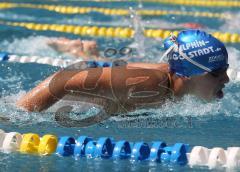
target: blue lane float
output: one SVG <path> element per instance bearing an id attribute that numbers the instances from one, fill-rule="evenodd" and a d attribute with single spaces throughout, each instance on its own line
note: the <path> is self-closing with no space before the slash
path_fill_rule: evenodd
<path id="1" fill-rule="evenodd" d="M 0 61 L 8 61 L 9 59 L 9 54 L 4 52 L 0 52 Z"/>
<path id="2" fill-rule="evenodd" d="M 68 156 L 73 155 L 75 147 L 75 143 L 76 143 L 74 138 L 73 137 L 63 136 L 65 137 L 61 137 L 58 143 L 57 149 L 56 150 L 56 154 L 63 156 Z"/>
<path id="3" fill-rule="evenodd" d="M 90 137 L 84 136 L 80 136 L 76 141 L 75 147 L 74 150 L 74 156 L 85 156 L 85 152 L 86 144 L 91 141 L 94 140 Z"/>
<path id="4" fill-rule="evenodd" d="M 102 137 L 97 140 L 95 144 L 93 144 L 94 149 L 93 153 L 93 157 L 109 158 L 112 156 L 113 148 L 113 142 L 112 144 L 113 140 L 110 138 L 106 137 Z M 93 141 L 92 141 L 90 142 L 95 142 Z"/>
<path id="5" fill-rule="evenodd" d="M 101 137 L 97 140 L 93 140 L 91 137 L 85 136 L 81 136 L 75 140 L 73 137 L 65 136 L 60 138 L 56 151 L 56 154 L 63 156 L 77 156 L 94 158 L 99 157 L 105 159 L 129 159 L 139 161 L 151 161 L 168 163 L 172 163 L 180 165 L 186 165 L 188 161 L 187 156 L 188 151 L 189 153 L 189 144 L 177 143 L 172 146 L 167 146 L 166 142 L 156 141 L 151 144 L 151 147 L 146 143 L 142 141 L 141 142 L 131 143 L 125 140 L 122 140 L 115 142 L 113 138 L 105 137 Z"/>
<path id="6" fill-rule="evenodd" d="M 185 165 L 187 162 L 187 153 L 189 149 L 189 145 L 187 144 L 180 143 L 176 143 L 174 146 L 170 147 L 169 146 L 165 147 L 164 146 L 164 151 L 161 155 L 161 160 L 168 163 L 169 162 L 174 163 L 178 163 L 180 165 Z"/>
<path id="7" fill-rule="evenodd" d="M 131 158 L 135 160 L 147 160 L 148 156 L 149 158 L 150 153 L 150 149 L 148 144 L 143 142 L 136 142 L 134 145 L 133 149 L 132 150 Z"/>
<path id="8" fill-rule="evenodd" d="M 113 156 L 111 157 L 118 159 L 125 159 L 130 158 L 132 150 L 131 151 L 131 146 L 129 142 L 124 140 L 120 140 L 122 141 L 119 141 L 115 144 L 113 152 Z"/>
<path id="9" fill-rule="evenodd" d="M 156 142 L 153 142 L 150 153 L 149 159 L 150 161 L 154 161 L 161 162 L 161 155 L 164 151 L 165 153 L 164 147 L 165 147 L 167 146 L 165 142 L 158 141 L 154 141 Z"/>

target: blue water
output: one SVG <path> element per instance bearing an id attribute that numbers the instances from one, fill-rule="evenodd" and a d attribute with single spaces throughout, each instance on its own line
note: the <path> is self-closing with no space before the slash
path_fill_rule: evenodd
<path id="1" fill-rule="evenodd" d="M 97 138 L 103 136 L 113 137 L 117 140 L 124 139 L 134 142 L 143 140 L 149 143 L 155 140 L 159 140 L 166 141 L 169 145 L 179 142 L 188 143 L 192 146 L 199 145 L 205 146 L 210 148 L 215 147 L 219 147 L 240 146 L 240 135 L 238 130 L 240 123 L 240 82 L 230 82 L 224 90 L 225 94 L 224 98 L 220 100 L 207 103 L 190 96 L 186 96 L 178 103 L 167 102 L 163 107 L 156 109 L 144 110 L 140 110 L 133 113 L 129 113 L 127 117 L 115 117 L 96 125 L 84 128 L 69 128 L 60 126 L 54 119 L 54 110 L 66 102 L 61 102 L 45 112 L 39 113 L 30 113 L 24 112 L 16 108 L 14 104 L 19 98 L 49 75 L 59 69 L 48 65 L 32 64 L 6 63 L 1 62 L 0 67 L 0 116 L 9 118 L 9 121 L 0 121 L 0 128 L 7 132 L 16 131 L 22 133 L 34 132 L 41 135 L 48 134 L 54 134 L 58 136 L 63 136 L 65 135 L 77 137 L 81 135 L 88 135 Z M 207 171 L 205 167 L 191 169 L 187 166 L 181 167 L 156 163 L 142 162 L 134 162 L 127 160 L 115 161 L 111 160 L 89 159 L 83 158 L 76 160 L 71 157 L 59 157 L 55 155 L 44 157 L 33 155 L 25 155 L 17 153 L 8 154 L 0 153 L 0 171 L 75 171 L 83 170 L 88 171 L 131 171 Z M 66 54 L 60 54 L 51 49 L 47 44 L 49 37 L 65 37 L 73 39 L 80 38 L 75 35 L 56 32 L 39 32 L 27 30 L 19 27 L 13 27 L 0 25 L 0 51 L 5 51 L 20 55 L 29 55 L 46 56 L 54 58 L 72 58 Z M 51 23 L 79 24 L 84 25 L 115 26 L 132 26 L 132 20 L 128 17 L 121 17 L 105 16 L 98 13 L 93 13 L 81 15 L 66 15 L 42 10 L 17 8 L 15 9 L 0 10 L 0 20 L 9 21 Z M 226 31 L 234 33 L 240 33 L 239 24 L 240 14 L 237 13 L 237 9 L 221 8 L 186 7 L 162 5 L 161 4 L 143 3 L 143 8 L 154 9 L 168 9 L 198 11 L 225 12 L 234 13 L 235 18 L 232 20 L 226 20 L 178 16 L 144 17 L 139 22 L 149 27 L 152 27 L 147 22 L 154 23 L 155 27 L 170 26 L 185 22 L 194 22 L 199 23 L 205 26 L 207 31 Z M 46 1 L 22 1 L 23 2 L 42 4 L 55 4 L 85 6 L 93 6 L 115 8 L 127 8 L 131 6 L 136 9 L 139 4 L 137 2 L 125 3 L 126 2 L 112 3 L 82 2 L 72 1 Z M 139 61 L 150 61 L 155 62 L 163 52 L 159 49 L 161 41 L 157 40 L 139 38 L 145 43 L 138 47 L 138 51 L 145 49 L 145 57 Z M 136 39 L 130 39 L 90 38 L 85 37 L 84 39 L 97 40 L 102 55 L 105 47 L 114 47 L 118 49 L 123 46 L 136 44 Z M 230 67 L 240 68 L 240 44 L 227 44 L 227 48 L 229 52 L 230 63 Z M 82 105 L 76 105 L 81 109 Z"/>

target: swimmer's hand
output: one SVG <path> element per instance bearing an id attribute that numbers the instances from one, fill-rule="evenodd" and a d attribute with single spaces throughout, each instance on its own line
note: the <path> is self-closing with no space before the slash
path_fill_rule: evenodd
<path id="1" fill-rule="evenodd" d="M 64 53 L 68 53 L 74 56 L 75 57 L 80 57 L 84 59 L 84 60 L 88 60 L 89 58 L 94 59 L 98 59 L 99 57 L 99 53 L 97 48 L 97 44 L 95 41 L 79 40 L 81 39 L 72 40 L 65 38 L 59 38 L 57 39 L 52 39 L 48 41 L 48 45 L 55 50 Z"/>

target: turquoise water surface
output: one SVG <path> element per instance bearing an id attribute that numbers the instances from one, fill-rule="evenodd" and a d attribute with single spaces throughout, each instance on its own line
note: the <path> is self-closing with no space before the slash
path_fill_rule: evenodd
<path id="1" fill-rule="evenodd" d="M 96 139 L 102 136 L 113 137 L 117 140 L 124 139 L 134 142 L 143 140 L 149 143 L 155 140 L 166 141 L 169 145 L 179 142 L 187 143 L 191 146 L 200 145 L 210 148 L 215 147 L 221 147 L 240 146 L 240 136 L 239 132 L 240 120 L 240 83 L 231 81 L 224 89 L 225 95 L 223 99 L 210 102 L 204 102 L 192 96 L 186 96 L 178 103 L 167 102 L 163 107 L 155 109 L 143 109 L 129 114 L 125 117 L 113 117 L 102 123 L 84 128 L 69 128 L 59 125 L 54 119 L 54 110 L 67 102 L 61 102 L 45 112 L 37 113 L 26 113 L 15 107 L 15 103 L 18 99 L 48 76 L 60 68 L 49 66 L 51 65 L 14 63 L 0 62 L 0 116 L 10 118 L 0 122 L 0 128 L 8 132 L 15 131 L 23 133 L 53 134 L 60 137 L 65 135 L 76 137 L 83 135 L 89 135 Z M 236 33 L 240 33 L 239 25 L 240 17 L 239 9 L 171 6 L 154 3 L 127 2 L 109 3 L 70 1 L 30 1 L 22 0 L 21 2 L 36 4 L 46 4 L 80 6 L 87 6 L 117 8 L 126 8 L 130 6 L 134 9 L 141 7 L 148 9 L 172 9 L 186 11 L 201 11 L 234 13 L 235 18 L 231 20 L 199 17 L 169 15 L 158 17 L 131 18 L 127 16 L 106 16 L 96 12 L 80 15 L 69 15 L 52 12 L 46 10 L 25 8 L 0 9 L 0 21 L 7 21 L 66 24 L 108 26 L 134 26 L 134 18 L 138 25 L 149 27 L 174 27 L 181 28 L 179 24 L 186 22 L 193 22 L 202 24 L 207 31 L 218 31 Z M 89 159 L 85 158 L 75 159 L 71 157 L 59 157 L 55 155 L 45 157 L 15 153 L 10 154 L 0 153 L 0 171 L 69 171 L 150 171 L 207 171 L 205 167 L 191 169 L 187 166 L 176 166 L 145 162 L 136 162 L 127 160 Z M 34 55 L 56 58 L 73 59 L 67 54 L 60 54 L 51 49 L 47 44 L 48 38 L 64 37 L 75 39 L 80 38 L 76 35 L 50 31 L 33 31 L 18 27 L 0 25 L 0 51 L 21 55 L 33 56 Z M 100 38 L 85 37 L 81 39 L 97 40 L 101 55 L 107 47 L 113 47 L 119 49 L 124 46 L 135 46 L 136 50 L 143 57 L 138 61 L 156 62 L 162 54 L 161 47 L 161 40 L 154 40 L 137 35 L 134 39 Z M 229 54 L 230 67 L 240 69 L 240 44 L 226 44 Z M 93 113 L 90 105 L 89 110 L 85 108 L 83 114 Z M 82 105 L 76 104 L 77 109 L 81 111 Z"/>

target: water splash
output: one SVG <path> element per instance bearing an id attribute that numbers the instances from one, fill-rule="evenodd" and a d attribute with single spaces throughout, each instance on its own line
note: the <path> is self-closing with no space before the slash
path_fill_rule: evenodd
<path id="1" fill-rule="evenodd" d="M 19 54 L 35 55 L 42 56 L 57 56 L 57 53 L 52 49 L 48 46 L 47 42 L 50 39 L 44 36 L 29 36 L 31 37 L 23 38 L 16 38 L 12 41 L 4 40 L 0 42 L 1 49 L 10 53 Z"/>
<path id="2" fill-rule="evenodd" d="M 129 8 L 130 15 L 131 21 L 132 19 L 133 28 L 135 32 L 134 37 L 135 48 L 137 49 L 139 58 L 143 58 L 145 55 L 146 54 L 145 49 L 145 43 L 144 28 L 141 22 L 141 18 L 136 12 L 133 8 Z"/>
<path id="3" fill-rule="evenodd" d="M 44 122 L 53 122 L 52 116 L 50 114 L 44 113 L 38 114 L 40 113 L 28 112 L 20 110 L 16 105 L 15 105 L 18 99 L 27 93 L 25 91 L 21 91 L 17 94 L 13 94 L 3 97 L 0 98 L 0 121 L 5 122 L 6 122 L 19 126 L 23 126 L 31 124 L 36 124 Z"/>
<path id="4" fill-rule="evenodd" d="M 228 54 L 229 60 L 229 64 L 231 69 L 232 68 L 238 70 L 240 70 L 240 50 L 237 49 L 233 47 L 227 47 Z"/>
<path id="5" fill-rule="evenodd" d="M 237 90 L 234 98 L 229 88 L 225 96 L 222 100 L 217 100 L 210 102 L 205 102 L 193 96 L 188 95 L 183 97 L 182 101 L 174 102 L 168 101 L 162 106 L 156 109 L 143 109 L 128 113 L 129 114 L 111 118 L 111 120 L 120 122 L 136 120 L 140 122 L 144 121 L 149 119 L 160 120 L 164 118 L 178 118 L 187 119 L 188 117 L 196 119 L 200 121 L 204 121 L 212 118 L 213 117 L 217 118 L 228 117 L 233 117 L 240 118 L 239 112 L 240 108 L 239 103 L 240 98 L 240 94 Z"/>
<path id="6" fill-rule="evenodd" d="M 230 18 L 225 20 L 225 24 L 220 27 L 220 30 L 224 32 L 226 31 L 234 33 L 240 33 L 239 29 L 240 21 L 240 13 L 226 13 L 225 11 L 224 15 L 228 15 L 229 17 Z"/>

